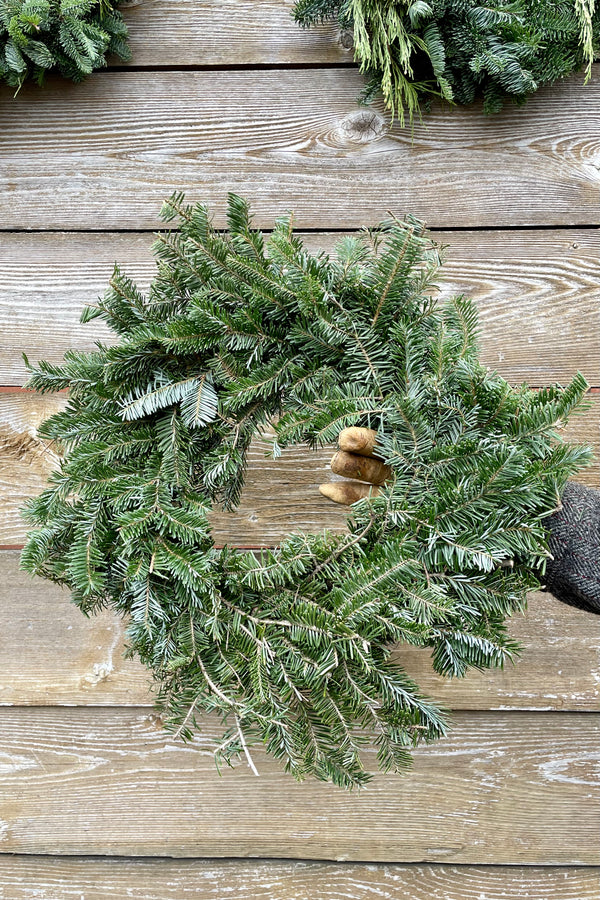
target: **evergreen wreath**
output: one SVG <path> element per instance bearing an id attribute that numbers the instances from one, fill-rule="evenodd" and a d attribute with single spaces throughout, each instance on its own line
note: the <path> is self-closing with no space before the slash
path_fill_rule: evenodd
<path id="1" fill-rule="evenodd" d="M 205 206 L 189 206 L 177 193 L 163 206 L 162 219 L 179 221 L 179 230 L 157 235 L 158 273 L 146 297 L 116 268 L 105 298 L 83 312 L 83 322 L 100 316 L 114 331 L 118 343 L 89 352 L 69 351 L 62 365 L 39 362 L 27 386 L 41 392 L 69 391 L 67 407 L 45 421 L 39 432 L 65 454 L 47 489 L 29 503 L 25 515 L 33 527 L 22 555 L 22 568 L 70 588 L 75 603 L 86 615 L 106 606 L 127 617 L 129 648 L 153 671 L 167 727 L 189 740 L 199 728 L 199 712 L 217 713 L 225 731 L 214 755 L 219 763 L 244 753 L 253 767 L 250 746 L 259 741 L 299 780 L 311 775 L 349 788 L 370 779 L 360 751 L 374 748 L 380 769 L 398 771 L 410 762 L 410 749 L 445 734 L 445 717 L 391 657 L 391 645 L 400 642 L 431 648 L 434 670 L 449 677 L 503 664 L 517 649 L 506 633 L 505 618 L 525 606 L 526 592 L 539 586 L 536 574 L 548 556 L 544 519 L 557 508 L 566 479 L 590 460 L 590 450 L 563 442 L 557 432 L 580 403 L 588 385 L 580 374 L 567 387 L 515 388 L 478 362 L 476 308 L 462 295 L 440 305 L 432 299 L 441 256 L 418 220 L 391 221 L 339 242 L 335 256 L 307 253 L 288 218 L 279 219 L 268 239 L 252 227 L 246 202 L 230 194 L 227 233 L 215 231 Z M 241 495 L 249 441 L 274 421 L 273 453 L 304 440 L 313 448 L 333 442 L 344 427 L 358 425 L 378 430 L 378 453 L 394 474 L 376 497 L 353 504 L 347 533 L 291 533 L 278 548 L 253 552 L 214 546 L 208 515 L 216 502 L 234 509 Z"/>
<path id="2" fill-rule="evenodd" d="M 403 124 L 407 115 L 410 120 L 436 96 L 463 106 L 482 96 L 485 112 L 497 112 L 508 98 L 520 104 L 542 85 L 551 83 L 585 67 L 587 81 L 600 44 L 600 10 L 595 10 L 595 0 L 492 0 L 484 5 L 473 0 L 312 0 L 296 0 L 295 19 L 305 27 L 326 20 L 336 20 L 342 29 L 350 29 L 353 33 L 355 59 L 368 79 L 364 99 L 369 100 L 381 92 L 386 106 Z"/>
<path id="3" fill-rule="evenodd" d="M 0 0 L 0 77 L 10 86 L 19 89 L 28 78 L 41 85 L 49 72 L 56 72 L 78 83 L 96 69 L 106 65 L 106 55 L 113 54 L 125 61 L 131 57 L 126 41 L 128 32 L 121 15 L 115 8 L 119 0 Z"/>

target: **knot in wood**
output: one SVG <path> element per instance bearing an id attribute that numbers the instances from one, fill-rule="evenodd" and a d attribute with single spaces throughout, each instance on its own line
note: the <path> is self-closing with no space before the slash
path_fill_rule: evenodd
<path id="1" fill-rule="evenodd" d="M 346 141 L 354 143 L 364 144 L 377 139 L 387 132 L 388 126 L 383 116 L 372 110 L 363 109 L 353 112 L 344 117 L 340 124 L 340 131 Z"/>
<path id="2" fill-rule="evenodd" d="M 352 30 L 346 29 L 340 32 L 338 39 L 338 41 L 342 48 L 346 50 L 352 50 L 354 47 L 354 39 Z"/>

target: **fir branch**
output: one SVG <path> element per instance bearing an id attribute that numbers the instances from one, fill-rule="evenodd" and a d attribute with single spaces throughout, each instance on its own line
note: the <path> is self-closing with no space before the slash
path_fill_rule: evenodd
<path id="1" fill-rule="evenodd" d="M 380 93 L 388 110 L 404 124 L 406 118 L 410 123 L 438 97 L 452 103 L 469 104 L 482 97 L 485 112 L 497 112 L 508 99 L 520 104 L 540 87 L 583 69 L 585 81 L 589 80 L 593 61 L 597 58 L 600 41 L 600 11 L 593 0 L 496 0 L 483 5 L 476 0 L 430 0 L 426 3 L 394 0 L 297 0 L 294 11 L 296 21 L 305 26 L 328 20 L 338 21 L 340 27 L 353 29 L 355 60 L 368 79 L 364 99 L 369 100 Z"/>
<path id="2" fill-rule="evenodd" d="M 0 78 L 19 91 L 27 79 L 42 84 L 48 72 L 56 72 L 75 81 L 81 81 L 95 69 L 105 67 L 107 55 L 115 55 L 124 60 L 131 58 L 126 42 L 128 32 L 121 15 L 117 10 L 118 0 L 0 0 Z"/>

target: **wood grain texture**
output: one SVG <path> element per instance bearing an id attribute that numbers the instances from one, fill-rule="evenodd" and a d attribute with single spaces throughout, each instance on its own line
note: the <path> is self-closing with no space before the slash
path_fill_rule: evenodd
<path id="1" fill-rule="evenodd" d="M 216 544 L 227 543 L 238 546 L 265 546 L 279 543 L 291 530 L 318 531 L 327 528 L 339 532 L 345 528 L 347 511 L 318 494 L 318 484 L 335 479 L 329 468 L 332 450 L 327 447 L 314 452 L 300 446 L 289 447 L 277 461 L 268 457 L 270 443 L 264 439 L 253 441 L 248 454 L 248 467 L 244 489 L 239 507 L 235 512 L 226 513 L 216 510 L 210 515 Z M 36 427 L 66 401 L 62 396 L 37 396 L 28 392 L 15 393 L 0 393 L 0 546 L 21 545 L 27 532 L 19 511 L 26 499 L 39 493 L 45 487 L 48 476 L 58 461 L 50 445 L 36 437 Z M 573 418 L 563 434 L 574 442 L 591 444 L 597 456 L 592 465 L 578 473 L 577 480 L 594 487 L 600 486 L 600 394 L 591 394 L 591 409 Z"/>
<path id="2" fill-rule="evenodd" d="M 270 225 L 275 215 L 295 208 L 297 228 L 341 228 L 376 223 L 390 209 L 401 215 L 409 211 L 435 226 L 572 225 L 599 223 L 600 174 L 599 113 L 600 77 L 596 68 L 592 82 L 584 88 L 579 77 L 540 91 L 523 110 L 510 107 L 497 116 L 484 117 L 479 106 L 458 110 L 439 109 L 413 129 L 389 128 L 381 107 L 361 108 L 356 101 L 364 81 L 356 71 L 344 69 L 292 71 L 122 72 L 97 73 L 81 86 L 50 80 L 46 89 L 24 88 L 15 99 L 7 88 L 0 95 L 3 134 L 0 214 L 3 229 L 135 229 L 156 227 L 159 204 L 175 187 L 214 206 L 217 224 L 223 224 L 225 192 L 232 189 L 252 200 L 259 225 Z"/>
<path id="3" fill-rule="evenodd" d="M 0 544 L 14 544 L 21 543 L 26 530 L 19 511 L 26 497 L 30 497 L 42 491 L 49 475 L 58 464 L 59 460 L 49 444 L 39 439 L 36 432 L 37 427 L 64 404 L 64 398 L 56 397 L 42 398 L 32 394 L 11 395 L 0 393 L 0 523 Z"/>
<path id="4" fill-rule="evenodd" d="M 300 448 L 288 448 L 278 460 L 265 458 L 270 446 L 266 440 L 256 440 L 251 447 L 243 500 L 235 513 L 213 512 L 211 519 L 216 543 L 257 546 L 279 540 L 293 528 L 303 530 L 320 530 L 327 527 L 339 531 L 345 528 L 347 510 L 331 503 L 319 494 L 318 485 L 330 477 L 329 461 L 333 452 L 327 448 L 314 452 Z M 0 545 L 22 544 L 26 529 L 19 512 L 26 498 L 37 494 L 44 488 L 49 474 L 58 463 L 52 448 L 36 436 L 35 428 L 45 418 L 64 404 L 66 398 L 59 396 L 40 397 L 26 392 L 18 394 L 0 394 Z"/>
<path id="5" fill-rule="evenodd" d="M 69 346 L 85 347 L 106 333 L 78 325 L 79 310 L 103 291 L 115 258 L 145 286 L 153 273 L 147 229 L 157 228 L 159 203 L 174 189 L 185 189 L 190 200 L 209 201 L 221 226 L 228 189 L 249 196 L 263 228 L 288 209 L 296 209 L 296 228 L 353 229 L 407 211 L 445 228 L 546 226 L 544 231 L 456 232 L 439 236 L 451 246 L 443 293 L 465 291 L 477 299 L 481 315 L 484 361 L 511 380 L 564 381 L 580 368 L 593 386 L 600 387 L 599 230 L 563 227 L 600 225 L 600 66 L 587 89 L 578 77 L 539 94 L 527 107 L 486 119 L 479 109 L 437 110 L 413 131 L 389 128 L 381 106 L 363 109 L 356 102 L 364 81 L 353 69 L 191 71 L 196 68 L 350 63 L 347 38 L 334 25 L 302 32 L 290 18 L 291 0 L 140 0 L 124 11 L 131 29 L 132 64 L 149 70 L 98 73 L 81 87 L 53 80 L 46 90 L 1 88 L 0 210 L 4 232 L 0 237 L 0 385 L 21 385 L 25 374 L 20 353 L 57 360 Z M 259 750 L 253 752 L 262 777 L 255 778 L 244 763 L 217 776 L 211 754 L 220 730 L 210 720 L 195 743 L 188 747 L 167 736 L 154 713 L 146 670 L 123 657 L 123 623 L 107 614 L 87 620 L 69 603 L 67 593 L 17 572 L 17 552 L 2 552 L 0 570 L 0 900 L 201 899 L 268 900 L 597 900 L 600 895 L 600 633 L 600 620 L 538 593 L 510 630 L 526 647 L 518 666 L 450 682 L 432 676 L 428 654 L 399 647 L 397 657 L 425 690 L 456 711 L 449 739 L 418 751 L 412 774 L 377 778 L 369 790 L 353 795 L 316 782 L 298 786 Z M 292 528 L 344 528 L 345 513 L 320 498 L 315 488 L 327 473 L 329 455 L 291 450 L 277 464 L 264 459 L 264 446 L 256 443 L 243 503 L 236 515 L 214 517 L 216 541 L 243 544 L 277 543 Z M 0 393 L 0 543 L 21 543 L 25 533 L 17 512 L 25 497 L 40 491 L 57 458 L 36 436 L 36 427 L 63 399 Z M 591 412 L 571 425 L 574 437 L 600 446 L 600 396 Z M 330 247 L 337 235 L 309 234 L 308 245 Z M 583 479 L 600 486 L 598 462 Z M 319 859 L 352 860 L 346 864 L 293 861 Z M 156 71 L 167 66 L 192 68 L 187 71 Z"/>
<path id="6" fill-rule="evenodd" d="M 261 777 L 254 776 L 245 762 L 217 774 L 211 752 L 223 729 L 207 719 L 201 737 L 188 746 L 170 738 L 148 711 L 110 709 L 2 708 L 0 712 L 0 852 L 194 857 L 249 856 L 383 862 L 437 862 L 475 864 L 599 865 L 600 861 L 600 741 L 600 715 L 589 713 L 455 713 L 450 737 L 416 752 L 413 770 L 403 776 L 377 776 L 366 791 L 350 793 L 320 782 L 297 784 L 258 748 L 251 750 Z"/>
<path id="7" fill-rule="evenodd" d="M 352 62 L 351 33 L 342 34 L 335 23 L 308 29 L 300 28 L 292 19 L 293 0 L 169 0 L 143 0 L 130 7 L 124 6 L 123 13 L 130 32 L 131 61 L 129 65 L 155 68 L 163 66 L 186 66 L 303 64 Z"/>
<path id="8" fill-rule="evenodd" d="M 440 298 L 462 292 L 476 299 L 480 313 L 482 360 L 512 381 L 524 380 L 534 385 L 569 379 L 579 369 L 594 387 L 600 384 L 600 230 L 571 231 L 461 232 L 433 232 L 432 237 L 447 246 L 446 263 L 440 275 Z M 26 379 L 23 350 L 33 362 L 43 357 L 57 363 L 69 347 L 91 348 L 95 340 L 111 341 L 111 332 L 95 321 L 83 327 L 79 322 L 80 310 L 103 294 L 115 262 L 146 291 L 156 267 L 149 251 L 153 238 L 149 234 L 9 233 L 0 236 L 0 385 L 20 385 Z M 342 235 L 328 233 L 302 235 L 307 247 L 314 251 L 321 249 L 331 252 Z"/>
<path id="9" fill-rule="evenodd" d="M 19 551 L 1 551 L 0 556 L 0 632 L 3 636 L 0 646 L 0 705 L 79 705 L 152 706 L 151 678 L 148 672 L 140 663 L 124 659 L 124 620 L 106 612 L 87 618 L 71 603 L 69 593 L 18 570 Z"/>
<path id="10" fill-rule="evenodd" d="M 204 860 L 56 858 L 28 856 L 0 856 L 0 897 L 4 900 L 101 900 L 109 896 L 114 900 L 226 900 L 336 900 L 497 900 L 595 900 L 600 896 L 600 869 L 579 867 L 568 868 L 425 865 L 398 865 L 287 861 Z"/>
<path id="11" fill-rule="evenodd" d="M 0 552 L 0 669 L 0 705 L 34 705 L 147 706 L 153 703 L 149 672 L 137 662 L 123 658 L 125 640 L 123 620 L 107 612 L 86 619 L 70 601 L 68 592 L 40 579 L 34 579 L 18 570 L 18 551 Z M 506 669 L 474 672 L 464 679 L 443 679 L 432 672 L 429 651 L 405 645 L 396 650 L 395 659 L 417 682 L 423 690 L 447 708 L 480 710 L 501 709 L 600 711 L 600 618 L 557 602 L 549 593 L 531 594 L 527 614 L 514 616 L 509 625 L 510 635 L 524 647 L 520 658 Z"/>

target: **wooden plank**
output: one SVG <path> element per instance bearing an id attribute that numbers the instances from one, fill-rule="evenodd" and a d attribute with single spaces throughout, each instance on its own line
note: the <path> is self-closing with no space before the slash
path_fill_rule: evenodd
<path id="1" fill-rule="evenodd" d="M 509 633 L 522 646 L 521 655 L 504 669 L 470 673 L 463 679 L 449 679 L 438 676 L 432 671 L 429 652 L 409 646 L 399 646 L 393 655 L 395 659 L 435 701 L 451 709 L 484 709 L 591 710 L 600 712 L 600 621 L 597 616 L 568 607 L 545 591 L 529 594 L 527 613 L 513 616 L 509 622 Z M 586 641 L 580 639 L 585 631 Z"/>
<path id="2" fill-rule="evenodd" d="M 30 394 L 14 395 L 0 394 L 0 522 L 0 544 L 22 544 L 26 528 L 19 511 L 25 498 L 33 496 L 42 491 L 49 475 L 58 464 L 58 458 L 49 445 L 37 437 L 36 428 L 50 415 L 62 406 L 64 399 L 54 397 L 46 399 Z"/>
<path id="3" fill-rule="evenodd" d="M 314 452 L 300 446 L 287 448 L 279 459 L 268 458 L 269 444 L 267 440 L 254 440 L 249 451 L 246 481 L 240 505 L 234 513 L 214 511 L 211 518 L 216 543 L 243 546 L 274 545 L 292 530 L 317 531 L 328 528 L 338 532 L 345 527 L 346 511 L 320 495 L 317 486 L 333 477 L 328 467 L 332 451 L 327 447 Z M 27 498 L 36 495 L 44 488 L 49 474 L 57 464 L 57 458 L 51 447 L 36 436 L 35 428 L 64 403 L 64 397 L 21 393 L 0 393 L 0 546 L 21 544 L 27 531 L 18 511 Z M 596 458 L 593 464 L 579 473 L 577 480 L 594 487 L 600 486 L 600 394 L 590 394 L 591 408 L 583 414 L 573 417 L 564 435 L 578 443 L 587 443 L 595 448 Z"/>
<path id="4" fill-rule="evenodd" d="M 440 283 L 441 297 L 463 292 L 477 300 L 481 318 L 483 361 L 514 382 L 524 380 L 534 385 L 569 379 L 579 369 L 595 387 L 600 385 L 600 320 L 598 314 L 600 294 L 600 230 L 520 232 L 433 232 L 433 238 L 448 246 Z M 27 374 L 22 355 L 24 349 L 32 362 L 42 358 L 58 362 L 68 347 L 91 348 L 95 340 L 111 341 L 111 332 L 97 323 L 79 325 L 81 307 L 94 302 L 104 292 L 115 261 L 146 290 L 156 268 L 149 251 L 153 238 L 149 234 L 7 233 L 0 238 L 0 385 L 21 385 Z M 304 234 L 305 244 L 314 251 L 321 248 L 332 251 L 341 234 Z"/>
<path id="5" fill-rule="evenodd" d="M 254 546 L 279 540 L 292 527 L 303 530 L 319 530 L 328 526 L 340 532 L 345 526 L 347 511 L 322 497 L 318 491 L 318 485 L 329 478 L 330 449 L 315 452 L 290 448 L 277 460 L 264 458 L 269 446 L 265 440 L 254 442 L 249 455 L 249 464 L 243 501 L 236 513 L 212 513 L 215 542 Z M 18 512 L 26 498 L 41 492 L 58 459 L 49 446 L 35 436 L 35 427 L 64 403 L 64 397 L 44 397 L 26 393 L 0 395 L 0 545 L 21 544 L 27 529 Z"/>
<path id="6" fill-rule="evenodd" d="M 33 363 L 43 358 L 59 362 L 68 348 L 92 349 L 95 340 L 111 340 L 111 331 L 93 322 L 86 326 L 80 325 L 79 318 L 83 307 L 95 302 L 105 291 L 115 263 L 119 261 L 122 269 L 146 288 L 155 272 L 155 263 L 148 250 L 153 238 L 147 234 L 124 235 L 120 234 L 104 235 L 4 233 L 0 238 L 0 385 L 22 385 L 28 376 L 22 355 L 25 351 Z"/>
<path id="7" fill-rule="evenodd" d="M 105 612 L 87 619 L 71 602 L 69 593 L 39 579 L 34 579 L 18 569 L 19 552 L 3 550 L 0 554 L 0 627 L 3 637 L 0 647 L 0 705 L 89 705 L 152 706 L 151 679 L 147 670 L 138 662 L 124 659 L 124 620 Z"/>
<path id="8" fill-rule="evenodd" d="M 108 612 L 87 619 L 70 602 L 68 592 L 18 570 L 18 551 L 5 551 L 0 554 L 0 661 L 0 705 L 93 705 L 147 706 L 153 703 L 148 672 L 140 663 L 124 659 L 124 621 Z M 404 645 L 397 649 L 395 657 L 426 693 L 448 708 L 482 710 L 536 709 L 541 710 L 600 711 L 600 619 L 556 601 L 550 594 L 540 593 L 530 595 L 528 612 L 510 620 L 510 635 L 524 647 L 520 658 L 506 669 L 472 673 L 464 679 L 443 679 L 433 673 L 428 651 Z"/>
<path id="9" fill-rule="evenodd" d="M 292 19 L 293 0 L 229 0 L 225 3 L 220 0 L 135 0 L 130 8 L 124 4 L 123 13 L 130 32 L 131 61 L 129 65 L 156 68 L 164 66 L 187 66 L 305 64 L 352 62 L 352 33 L 341 33 L 338 25 L 330 24 L 309 29 L 301 29 Z"/>
<path id="10" fill-rule="evenodd" d="M 68 900 L 104 900 L 109 896 L 114 900 L 181 900 L 192 896 L 197 900 L 301 900 L 477 900 L 589 900 L 596 900 L 600 894 L 600 869 L 593 867 L 559 867 L 411 865 L 357 864 L 350 863 L 224 860 L 111 859 L 5 856 L 0 859 L 0 882 L 5 900 L 31 900 L 35 897 Z"/>
<path id="11" fill-rule="evenodd" d="M 600 75 L 584 88 L 580 76 L 538 93 L 523 111 L 510 106 L 497 116 L 484 118 L 479 107 L 456 110 L 440 109 L 412 129 L 390 129 L 380 106 L 364 109 L 356 100 L 364 82 L 358 72 L 337 68 L 324 70 L 155 72 L 150 79 L 145 72 L 97 73 L 82 86 L 51 80 L 44 91 L 28 86 L 14 100 L 10 91 L 3 91 L 0 112 L 3 123 L 1 215 L 3 228 L 111 230 L 156 227 L 159 204 L 174 188 L 185 189 L 192 198 L 209 202 L 216 210 L 216 223 L 223 224 L 225 191 L 234 190 L 252 200 L 259 225 L 270 225 L 275 215 L 295 208 L 297 228 L 351 228 L 377 222 L 391 209 L 400 216 L 409 211 L 436 226 L 497 226 L 597 224 L 600 177 L 595 152 Z"/>
<path id="12" fill-rule="evenodd" d="M 599 865 L 600 789 L 598 778 L 600 715 L 588 713 L 455 713 L 452 733 L 442 741 L 417 751 L 413 770 L 403 776 L 377 776 L 365 792 L 349 792 L 312 780 L 298 785 L 258 749 L 251 751 L 261 777 L 255 777 L 244 762 L 217 775 L 211 752 L 223 729 L 206 719 L 203 735 L 188 746 L 170 738 L 147 711 L 104 709 L 1 708 L 0 712 L 0 789 L 1 851 L 7 853 L 196 857 L 249 856 L 383 862 L 439 862 L 472 864 Z"/>

